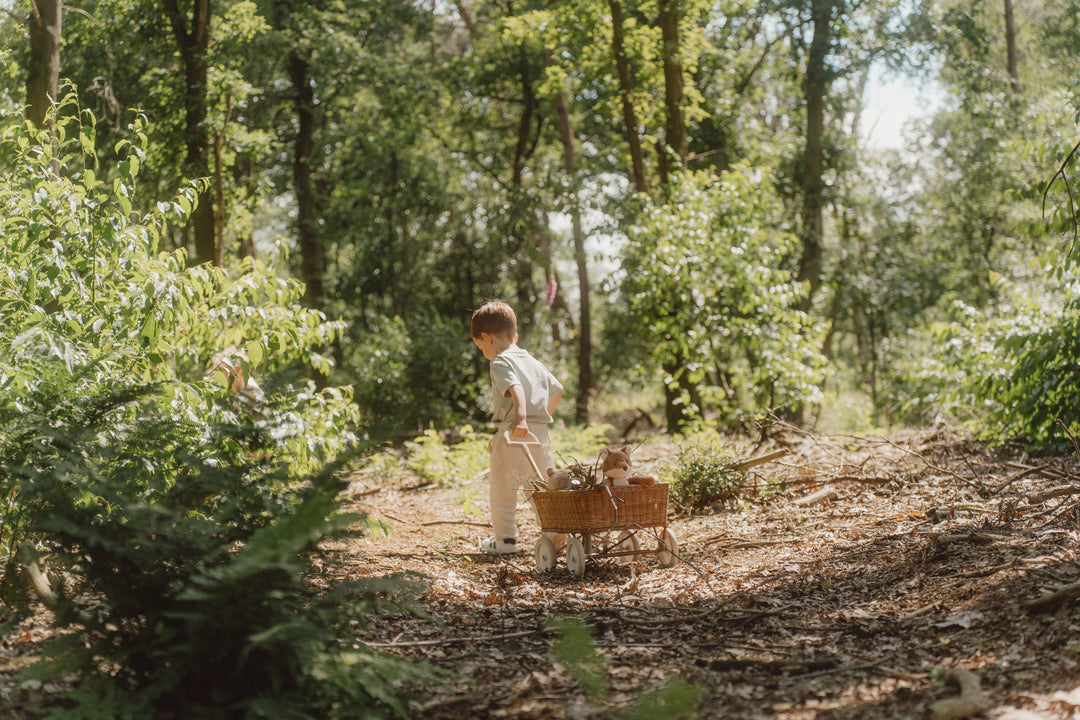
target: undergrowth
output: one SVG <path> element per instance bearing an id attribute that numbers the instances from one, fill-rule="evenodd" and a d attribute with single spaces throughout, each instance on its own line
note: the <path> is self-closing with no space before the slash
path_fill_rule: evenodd
<path id="1" fill-rule="evenodd" d="M 731 447 L 725 447 L 716 432 L 705 432 L 685 438 L 680 444 L 677 454 L 661 461 L 658 474 L 660 481 L 670 483 L 669 500 L 676 510 L 683 512 L 694 512 L 731 504 L 739 499 L 744 490 L 745 475 L 729 466 L 737 459 Z"/>

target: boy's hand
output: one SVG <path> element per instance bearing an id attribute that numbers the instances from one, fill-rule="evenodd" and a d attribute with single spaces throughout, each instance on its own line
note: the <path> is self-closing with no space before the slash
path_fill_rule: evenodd
<path id="1" fill-rule="evenodd" d="M 515 424 L 511 429 L 510 433 L 512 437 L 519 438 L 526 438 L 529 434 L 529 429 L 526 421 L 522 421 Z"/>

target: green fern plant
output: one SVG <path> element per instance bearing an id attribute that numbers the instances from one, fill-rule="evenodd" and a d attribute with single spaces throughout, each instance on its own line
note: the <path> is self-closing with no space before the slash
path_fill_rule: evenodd
<path id="1" fill-rule="evenodd" d="M 348 620 L 363 619 L 382 606 L 402 604 L 407 585 L 384 582 L 342 584 L 324 596 L 305 581 L 309 557 L 321 539 L 347 531 L 358 518 L 339 513 L 342 461 L 327 466 L 297 489 L 287 473 L 249 455 L 266 440 L 261 427 L 220 425 L 195 427 L 160 413 L 156 402 L 161 388 L 121 386 L 104 387 L 99 394 L 72 400 L 61 385 L 53 395 L 42 390 L 0 416 L 0 459 L 18 485 L 37 541 L 19 559 L 29 567 L 47 557 L 57 623 L 65 628 L 28 675 L 42 681 L 65 672 L 79 673 L 80 688 L 52 713 L 54 717 L 153 716 L 179 707 L 186 717 L 269 717 L 324 718 L 407 716 L 407 687 L 438 675 L 408 661 L 377 654 L 348 639 Z M 26 611 L 28 598 L 13 598 Z"/>

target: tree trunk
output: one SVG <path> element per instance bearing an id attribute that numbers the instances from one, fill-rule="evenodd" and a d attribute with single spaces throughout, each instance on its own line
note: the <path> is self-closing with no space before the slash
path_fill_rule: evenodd
<path id="1" fill-rule="evenodd" d="M 700 411 L 701 405 L 701 398 L 699 388 L 688 380 L 688 372 L 686 368 L 687 360 L 680 350 L 671 361 L 662 364 L 665 375 L 665 389 L 666 429 L 669 434 L 676 434 L 685 429 L 692 414 L 692 409 L 684 402 L 684 398 Z"/>
<path id="2" fill-rule="evenodd" d="M 301 255 L 301 269 L 306 288 L 306 297 L 309 307 L 320 311 L 325 308 L 326 298 L 324 279 L 325 263 L 323 248 L 317 232 L 316 201 L 312 178 L 315 127 L 314 92 L 312 88 L 308 61 L 293 51 L 288 60 L 289 73 L 295 93 L 294 106 L 298 122 L 298 130 L 294 142 L 293 167 L 293 179 L 297 202 L 297 229 Z"/>
<path id="3" fill-rule="evenodd" d="M 569 108 L 565 92 L 559 92 L 555 99 L 560 135 L 563 145 L 564 169 L 571 178 L 571 218 L 574 252 L 579 288 L 579 331 L 577 337 L 578 391 L 575 401 L 575 423 L 581 425 L 587 424 L 589 420 L 589 399 L 595 384 L 591 361 L 591 317 L 590 288 L 585 240 L 577 198 L 576 186 L 572 179 L 575 172 L 575 154 L 573 129 L 570 121 Z"/>
<path id="4" fill-rule="evenodd" d="M 39 128 L 44 130 L 49 109 L 57 99 L 62 31 L 63 0 L 31 0 L 33 15 L 29 20 L 30 57 L 26 83 L 27 117 Z"/>
<path id="5" fill-rule="evenodd" d="M 665 87 L 666 126 L 665 133 L 667 149 L 675 154 L 681 165 L 685 167 L 687 156 L 687 137 L 683 104 L 684 100 L 683 69 L 681 62 L 681 51 L 678 20 L 678 0 L 662 0 L 659 7 L 659 22 L 661 27 L 663 46 L 663 63 Z"/>
<path id="6" fill-rule="evenodd" d="M 1016 45 L 1016 38 L 1013 8 L 1013 0 L 1004 0 L 1005 27 L 1006 31 L 1007 61 L 1007 67 L 1011 89 L 1014 93 L 1018 93 L 1020 89 Z"/>
<path id="7" fill-rule="evenodd" d="M 802 250 L 797 279 L 807 284 L 807 293 L 800 305 L 800 310 L 808 310 L 821 281 L 824 202 L 824 111 L 829 82 L 826 58 L 831 42 L 831 14 L 834 0 L 812 0 L 813 35 L 807 63 L 804 91 L 807 110 L 803 184 L 804 195 L 800 229 Z"/>
<path id="8" fill-rule="evenodd" d="M 207 54 L 211 13 L 211 0 L 195 0 L 192 7 L 191 30 L 187 25 L 175 0 L 163 0 L 163 7 L 169 21 L 183 60 L 185 76 L 185 137 L 186 145 L 185 172 L 192 178 L 203 178 L 209 175 L 209 160 L 210 140 L 206 125 L 207 109 L 208 71 Z M 208 185 L 199 195 L 190 222 L 194 235 L 196 262 L 213 262 L 216 257 L 215 239 L 214 198 L 212 188 Z"/>
<path id="9" fill-rule="evenodd" d="M 660 153 L 661 176 L 665 185 L 669 182 L 671 169 L 678 172 L 685 168 L 687 157 L 687 135 L 685 123 L 683 67 L 681 61 L 681 46 L 679 32 L 679 0 L 661 0 L 658 10 L 662 37 L 662 57 L 664 73 L 665 121 L 665 144 L 658 149 Z M 687 367 L 687 359 L 680 351 L 665 368 L 667 374 L 677 378 L 678 388 L 668 388 L 665 394 L 667 403 L 666 412 L 669 432 L 677 432 L 684 428 L 692 413 L 692 409 L 682 402 L 683 397 L 689 398 L 690 403 L 700 409 L 701 405 L 700 390 L 696 383 L 692 382 Z"/>
<path id="10" fill-rule="evenodd" d="M 612 49 L 615 62 L 620 91 L 624 127 L 631 157 L 632 171 L 635 187 L 638 192 L 648 192 L 649 188 L 648 178 L 645 171 L 643 155 L 634 105 L 631 71 L 625 50 L 623 28 L 623 16 L 620 0 L 608 0 L 612 19 Z"/>
<path id="11" fill-rule="evenodd" d="M 231 91 L 226 98 L 226 108 L 224 122 L 219 132 L 215 134 L 213 145 L 214 175 L 214 182 L 216 206 L 215 223 L 215 265 L 221 268 L 224 264 L 225 232 L 225 203 L 222 156 L 222 150 L 225 136 L 231 113 Z"/>
<path id="12" fill-rule="evenodd" d="M 543 119 L 538 115 L 538 102 L 533 89 L 531 81 L 523 61 L 520 74 L 522 97 L 522 108 L 519 117 L 517 139 L 513 158 L 511 186 L 516 189 L 521 188 L 524 168 L 527 160 L 534 153 L 539 137 L 539 126 L 534 136 L 532 130 L 534 117 L 538 126 Z"/>

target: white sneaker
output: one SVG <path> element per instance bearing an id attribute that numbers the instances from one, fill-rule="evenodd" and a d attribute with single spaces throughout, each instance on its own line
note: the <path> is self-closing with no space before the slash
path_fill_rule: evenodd
<path id="1" fill-rule="evenodd" d="M 479 543 L 479 549 L 483 552 L 491 554 L 512 554 L 518 552 L 518 547 L 515 539 L 511 538 L 503 540 L 493 537 L 491 537 Z"/>

